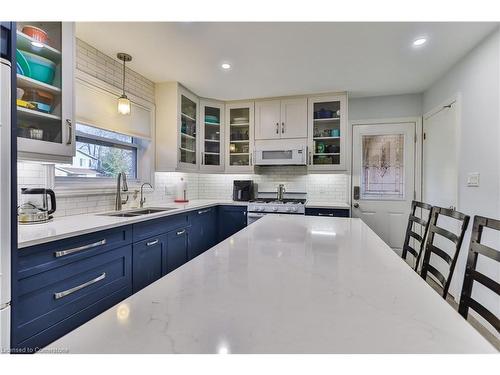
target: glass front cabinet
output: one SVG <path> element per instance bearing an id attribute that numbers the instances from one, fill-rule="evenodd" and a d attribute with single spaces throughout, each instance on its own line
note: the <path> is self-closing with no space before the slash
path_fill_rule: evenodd
<path id="1" fill-rule="evenodd" d="M 224 113 L 224 103 L 216 101 L 201 99 L 200 102 L 200 122 L 201 126 L 200 139 L 200 170 L 211 171 L 224 171 Z"/>
<path id="2" fill-rule="evenodd" d="M 75 152 L 74 109 L 74 92 L 73 88 L 74 72 L 74 23 L 58 22 L 18 22 L 16 33 L 17 48 L 16 52 L 17 88 L 17 125 L 19 158 L 24 159 L 31 159 L 53 161 L 70 161 Z"/>
<path id="3" fill-rule="evenodd" d="M 347 149 L 346 145 L 347 127 L 347 99 L 346 95 L 336 95 L 333 96 L 309 97 L 308 102 L 308 166 L 308 170 L 346 170 L 346 157 Z"/>
<path id="4" fill-rule="evenodd" d="M 179 115 L 179 125 L 180 129 L 179 133 L 178 165 L 178 169 L 185 170 L 198 169 L 197 161 L 199 125 L 198 117 L 199 101 L 197 97 L 182 87 L 179 87 L 179 95 L 178 104 L 180 107 L 178 111 Z"/>
<path id="5" fill-rule="evenodd" d="M 226 171 L 241 172 L 253 172 L 253 154 L 254 130 L 254 102 L 245 102 L 243 103 L 232 103 L 226 104 Z"/>

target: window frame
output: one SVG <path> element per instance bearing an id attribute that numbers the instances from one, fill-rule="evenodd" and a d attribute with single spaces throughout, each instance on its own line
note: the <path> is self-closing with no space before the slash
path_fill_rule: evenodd
<path id="1" fill-rule="evenodd" d="M 132 143 L 106 138 L 76 130 L 75 133 L 75 141 L 87 140 L 104 146 L 122 148 L 122 149 L 135 150 L 135 167 L 136 177 L 127 179 L 129 186 L 134 187 L 140 186 L 142 173 L 140 160 L 144 153 L 143 147 L 141 147 L 139 138 L 131 136 Z M 89 191 L 93 190 L 100 191 L 114 189 L 116 184 L 116 178 L 112 177 L 78 177 L 54 176 L 54 184 L 57 189 L 61 191 L 82 190 Z M 80 124 L 98 129 L 102 129 L 94 125 L 83 122 L 77 122 L 76 125 Z M 122 133 L 117 133 L 120 134 L 127 135 Z"/>

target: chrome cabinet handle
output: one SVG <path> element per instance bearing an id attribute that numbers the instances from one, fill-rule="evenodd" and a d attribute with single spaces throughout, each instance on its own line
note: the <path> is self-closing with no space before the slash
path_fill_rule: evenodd
<path id="1" fill-rule="evenodd" d="M 66 123 L 68 127 L 69 132 L 68 135 L 68 139 L 66 143 L 67 145 L 71 145 L 72 143 L 72 127 L 72 123 L 70 119 L 66 119 Z"/>
<path id="2" fill-rule="evenodd" d="M 64 256 L 78 252 L 106 244 L 108 240 L 105 239 L 98 241 L 97 242 L 70 249 L 58 251 L 54 252 L 55 257 L 60 257 Z"/>
<path id="3" fill-rule="evenodd" d="M 277 122 L 276 125 L 276 134 L 279 134 L 279 122 Z"/>
<path id="4" fill-rule="evenodd" d="M 285 124 L 286 123 L 282 122 L 282 134 L 285 133 Z"/>
<path id="5" fill-rule="evenodd" d="M 54 293 L 54 297 L 56 300 L 62 298 L 82 289 L 87 287 L 100 281 L 106 278 L 106 274 L 104 271 L 101 275 L 95 278 L 80 285 L 61 292 L 58 292 Z"/>
<path id="6" fill-rule="evenodd" d="M 318 216 L 326 216 L 333 217 L 333 213 L 328 214 L 318 213 Z"/>
<path id="7" fill-rule="evenodd" d="M 147 246 L 149 246 L 147 247 L 155 245 L 159 243 L 159 239 L 154 240 L 149 242 L 147 242 Z"/>
<path id="8" fill-rule="evenodd" d="M 212 209 L 204 209 L 206 210 L 202 210 L 198 211 L 198 214 L 202 214 L 208 212 L 212 211 L 210 210 Z"/>
<path id="9" fill-rule="evenodd" d="M 311 165 L 312 161 L 312 153 L 313 152 L 309 151 L 309 165 Z"/>
<path id="10" fill-rule="evenodd" d="M 182 229 L 184 230 L 178 231 L 176 233 L 177 235 L 181 235 L 185 233 L 186 231 L 186 229 Z"/>
<path id="11" fill-rule="evenodd" d="M 203 154 L 200 156 L 202 156 L 201 160 L 201 164 L 204 165 L 204 152 L 200 153 Z"/>
<path id="12" fill-rule="evenodd" d="M 249 158 L 250 158 L 249 163 L 251 167 L 252 164 L 252 153 L 250 153 Z"/>

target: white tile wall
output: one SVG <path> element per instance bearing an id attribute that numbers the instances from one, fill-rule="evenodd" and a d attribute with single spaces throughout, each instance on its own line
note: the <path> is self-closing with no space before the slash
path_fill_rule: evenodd
<path id="1" fill-rule="evenodd" d="M 105 82 L 121 89 L 123 77 L 123 63 L 115 57 L 110 57 L 96 49 L 82 40 L 77 38 L 76 63 L 76 68 Z M 125 89 L 127 93 L 130 93 L 154 103 L 154 83 L 133 70 L 126 68 L 126 82 Z"/>
<path id="2" fill-rule="evenodd" d="M 203 174 L 172 172 L 155 174 L 154 191 L 148 188 L 144 190 L 148 205 L 153 205 L 171 202 L 175 199 L 177 182 L 182 178 L 186 180 L 188 188 L 188 198 L 192 200 L 197 199 L 231 199 L 233 180 L 244 179 L 251 179 L 258 183 L 258 191 L 275 191 L 278 184 L 284 183 L 288 192 L 306 192 L 309 200 L 347 202 L 349 178 L 347 174 L 306 174 L 305 168 L 297 167 L 280 167 L 260 170 L 258 174 Z M 110 211 L 114 209 L 115 196 L 113 192 L 101 192 L 90 194 L 80 194 L 58 197 L 55 216 L 59 217 L 89 213 Z M 18 162 L 19 187 L 50 187 L 52 168 L 43 164 Z M 129 201 L 123 208 L 138 207 L 140 196 L 131 188 L 129 194 Z"/>

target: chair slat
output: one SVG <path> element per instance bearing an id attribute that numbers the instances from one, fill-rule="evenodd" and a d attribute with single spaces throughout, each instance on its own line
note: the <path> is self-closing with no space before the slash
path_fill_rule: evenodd
<path id="1" fill-rule="evenodd" d="M 495 293 L 500 294 L 500 284 L 487 276 L 475 270 L 470 270 L 470 276 L 476 281 L 495 292 Z"/>
<path id="2" fill-rule="evenodd" d="M 500 252 L 493 249 L 492 248 L 482 244 L 476 242 L 472 242 L 471 245 L 471 250 L 477 253 L 485 256 L 489 258 L 497 261 L 500 262 Z"/>
<path id="3" fill-rule="evenodd" d="M 452 259 L 449 254 L 433 245 L 429 245 L 431 252 L 437 255 L 447 262 L 449 266 L 451 264 L 452 260 Z"/>
<path id="4" fill-rule="evenodd" d="M 418 256 L 418 255 L 417 251 L 412 248 L 411 246 L 407 245 L 403 248 L 407 251 L 411 253 L 409 254 L 412 254 L 416 259 Z"/>
<path id="5" fill-rule="evenodd" d="M 481 304 L 475 300 L 470 297 L 465 297 L 465 302 L 469 307 L 475 311 L 487 321 L 500 333 L 500 319 L 498 318 L 491 312 Z"/>
<path id="6" fill-rule="evenodd" d="M 429 263 L 427 270 L 439 280 L 443 287 L 446 285 L 446 278 L 442 275 L 443 274 L 431 265 Z"/>
<path id="7" fill-rule="evenodd" d="M 424 220 L 415 216 L 410 214 L 409 219 L 410 220 L 419 224 L 423 226 L 426 226 L 427 224 L 428 223 Z"/>
<path id="8" fill-rule="evenodd" d="M 442 236 L 455 243 L 456 244 L 458 240 L 458 236 L 451 232 L 447 230 L 432 224 L 431 225 L 431 229 L 433 232 L 438 234 Z"/>
<path id="9" fill-rule="evenodd" d="M 423 239 L 422 238 L 420 235 L 412 231 L 408 233 L 410 234 L 409 235 L 417 240 L 417 241 L 422 242 Z"/>

